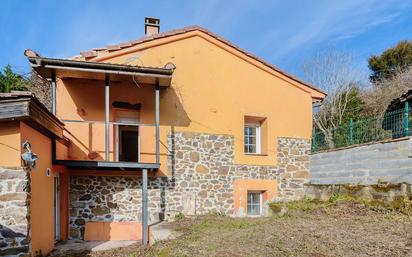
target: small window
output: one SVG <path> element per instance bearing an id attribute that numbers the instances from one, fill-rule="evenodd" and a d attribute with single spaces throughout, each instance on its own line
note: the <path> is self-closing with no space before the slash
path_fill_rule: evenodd
<path id="1" fill-rule="evenodd" d="M 247 197 L 247 212 L 248 216 L 260 216 L 262 213 L 262 192 L 255 192 L 251 191 L 253 192 L 248 192 Z"/>
<path id="2" fill-rule="evenodd" d="M 260 137 L 261 126 L 260 128 L 260 123 L 246 123 L 244 129 L 244 151 L 245 153 L 254 154 L 260 154 L 261 152 L 260 141 L 261 135 Z"/>

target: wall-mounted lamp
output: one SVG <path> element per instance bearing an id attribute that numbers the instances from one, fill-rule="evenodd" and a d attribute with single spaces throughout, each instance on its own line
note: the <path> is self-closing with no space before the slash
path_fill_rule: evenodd
<path id="1" fill-rule="evenodd" d="M 34 153 L 31 150 L 31 144 L 27 141 L 25 141 L 22 145 L 23 149 L 27 150 L 21 156 L 22 159 L 25 163 L 25 165 L 34 168 L 36 165 L 36 161 L 38 160 L 38 156 Z"/>

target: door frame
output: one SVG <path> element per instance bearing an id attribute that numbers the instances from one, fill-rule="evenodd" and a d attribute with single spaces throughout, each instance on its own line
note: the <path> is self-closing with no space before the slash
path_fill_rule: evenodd
<path id="1" fill-rule="evenodd" d="M 115 120 L 116 122 L 133 123 L 137 123 L 137 125 L 140 121 L 140 110 L 119 109 L 115 109 Z M 120 152 L 119 148 L 120 144 L 120 126 L 124 126 L 122 125 L 116 125 L 118 124 L 114 125 L 115 135 L 115 154 L 114 158 L 116 162 L 119 162 L 119 156 Z M 140 153 L 141 155 L 140 148 L 140 126 L 136 126 L 138 131 L 138 161 L 140 161 Z"/>
<path id="2" fill-rule="evenodd" d="M 53 185 L 54 191 L 54 240 L 56 241 L 60 241 L 60 195 L 60 186 L 59 175 L 58 173 L 53 177 L 54 181 Z"/>
<path id="3" fill-rule="evenodd" d="M 125 125 L 116 125 L 115 128 L 115 161 L 119 162 L 120 146 L 120 136 L 121 126 L 127 126 Z M 140 143 L 140 126 L 135 126 L 137 127 L 138 139 L 137 137 L 138 143 L 138 153 L 137 151 L 138 157 L 138 161 L 136 162 L 140 162 L 140 156 L 141 152 Z"/>

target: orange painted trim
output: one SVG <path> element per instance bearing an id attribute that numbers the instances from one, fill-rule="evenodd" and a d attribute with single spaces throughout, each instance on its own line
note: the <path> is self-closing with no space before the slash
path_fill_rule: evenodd
<path id="1" fill-rule="evenodd" d="M 142 226 L 141 222 L 86 222 L 85 229 L 84 240 L 93 241 L 119 240 L 142 240 Z M 150 239 L 152 234 L 149 226 L 149 237 Z"/>
<path id="2" fill-rule="evenodd" d="M 262 192 L 262 208 L 263 210 L 262 215 L 265 215 L 266 210 L 265 209 L 266 204 L 271 201 L 278 195 L 277 186 L 277 180 L 250 179 L 235 179 L 234 182 L 234 214 L 237 216 L 247 216 L 247 195 L 248 191 L 257 191 Z"/>

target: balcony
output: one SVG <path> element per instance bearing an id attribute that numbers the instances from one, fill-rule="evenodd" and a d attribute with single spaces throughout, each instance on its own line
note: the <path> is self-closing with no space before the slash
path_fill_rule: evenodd
<path id="1" fill-rule="evenodd" d="M 53 163 L 73 169 L 128 170 L 144 169 L 155 170 L 160 168 L 159 145 L 159 91 L 170 86 L 174 66 L 170 68 L 156 68 L 115 64 L 48 58 L 37 56 L 27 56 L 33 69 L 44 78 L 52 80 L 52 112 L 65 123 L 65 133 L 68 134 L 69 139 L 85 152 L 87 156 L 62 156 L 61 151 L 65 151 L 63 146 L 59 143 L 55 143 L 54 150 Z M 151 117 L 153 121 L 148 124 L 141 124 L 139 119 L 131 122 L 113 119 L 113 110 L 123 108 L 115 108 L 112 97 L 123 85 L 137 85 L 146 89 L 140 89 L 152 92 L 153 98 L 147 100 L 145 104 L 150 105 Z M 87 99 L 99 98 L 99 104 L 89 108 L 99 109 L 101 114 L 92 121 L 87 118 L 83 118 L 73 113 L 67 117 L 55 110 L 82 108 L 75 103 L 82 100 L 84 105 L 88 106 Z M 63 100 L 61 90 L 65 90 L 66 95 L 70 95 L 70 101 Z M 124 91 L 123 95 L 138 95 L 137 92 Z M 94 86 L 90 91 L 84 91 L 85 84 Z M 59 86 L 59 101 L 56 100 L 57 92 L 57 82 L 61 82 Z M 56 104 L 70 102 L 69 107 L 62 104 L 56 109 Z M 66 84 L 74 84 L 68 91 Z M 155 149 L 144 149 L 151 146 Z M 76 150 L 71 147 L 70 151 Z M 148 158 L 149 154 L 153 158 Z"/>
<path id="2" fill-rule="evenodd" d="M 102 139 L 106 137 L 106 125 L 105 121 L 63 120 L 65 127 L 65 132 L 66 136 L 71 142 L 71 150 L 58 142 L 55 151 L 57 151 L 53 164 L 64 165 L 69 168 L 74 169 L 118 170 L 126 171 L 143 169 L 156 170 L 160 168 L 158 144 L 159 140 L 156 124 L 147 124 L 132 122 L 109 122 L 108 141 Z M 69 154 L 78 156 L 75 159 Z M 108 142 L 108 147 L 105 145 Z"/>
<path id="3" fill-rule="evenodd" d="M 106 63 L 61 59 L 45 58 L 32 51 L 26 51 L 25 53 L 32 67 L 41 77 L 51 80 L 52 90 L 52 113 L 65 123 L 65 135 L 71 141 L 53 141 L 52 162 L 57 165 L 63 165 L 72 169 L 88 170 L 88 169 L 105 171 L 110 170 L 134 171 L 141 170 L 142 180 L 142 240 L 144 245 L 148 245 L 148 171 L 156 171 L 160 166 L 159 146 L 160 142 L 159 135 L 160 118 L 159 107 L 159 99 L 160 89 L 170 87 L 174 65 L 169 65 L 164 68 L 156 68 Z M 113 109 L 134 109 L 135 105 L 127 106 L 116 106 L 111 93 L 111 83 L 118 83 L 112 87 L 119 90 L 123 85 L 136 85 L 154 93 L 153 98 L 147 97 L 143 99 L 150 108 L 150 117 L 154 119 L 154 123 L 144 124 L 140 123 L 140 118 L 129 121 L 122 119 L 113 119 Z M 73 146 L 81 148 L 87 153 L 87 158 L 73 158 L 68 154 L 72 154 Z M 89 106 L 91 110 L 97 110 L 99 115 L 82 115 L 81 105 Z M 136 95 L 127 89 L 119 98 L 131 98 L 135 99 Z M 90 93 L 85 91 L 84 85 L 91 85 Z M 148 156 L 148 162 L 144 162 L 144 151 Z M 60 108 L 66 112 L 61 114 L 56 110 Z M 148 140 L 149 144 L 142 144 L 142 140 Z M 89 105 L 94 99 L 98 104 Z M 57 83 L 61 91 L 57 91 Z M 97 118 L 92 120 L 91 116 Z M 66 95 L 66 100 L 62 96 Z M 59 101 L 56 100 L 59 95 Z"/>

